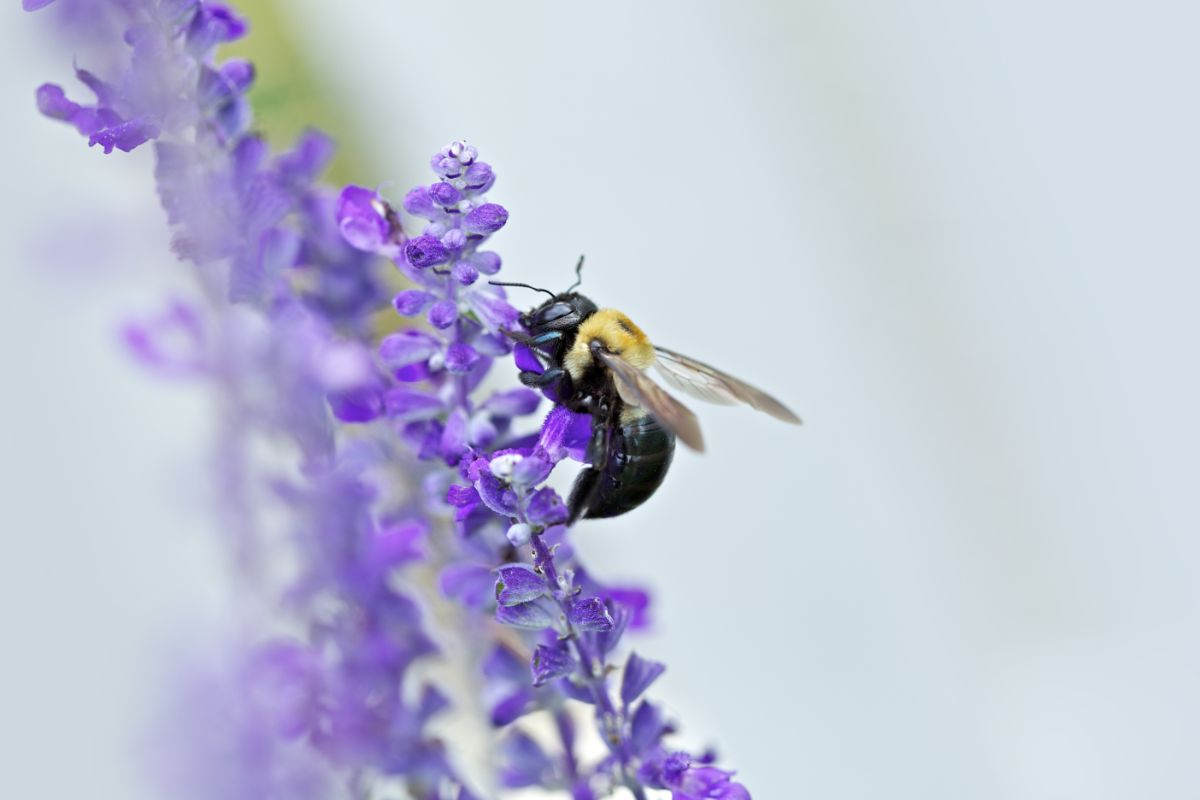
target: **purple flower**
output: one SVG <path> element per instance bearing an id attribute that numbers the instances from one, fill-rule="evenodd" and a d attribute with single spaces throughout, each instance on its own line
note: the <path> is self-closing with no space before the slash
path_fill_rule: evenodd
<path id="1" fill-rule="evenodd" d="M 335 213 L 341 235 L 351 246 L 364 251 L 378 253 L 393 258 L 397 257 L 405 239 L 399 220 L 395 212 L 376 192 L 357 186 L 347 186 L 342 191 L 338 199 Z"/>
<path id="2" fill-rule="evenodd" d="M 750 795 L 743 785 L 731 781 L 732 772 L 705 765 L 694 766 L 690 755 L 683 752 L 676 752 L 667 756 L 662 762 L 659 774 L 662 787 L 672 790 L 672 800 L 750 800 Z"/>

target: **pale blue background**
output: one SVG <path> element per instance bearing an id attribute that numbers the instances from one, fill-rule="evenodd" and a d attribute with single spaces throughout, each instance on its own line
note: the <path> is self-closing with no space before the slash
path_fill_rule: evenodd
<path id="1" fill-rule="evenodd" d="M 411 4 L 298 1 L 292 19 L 345 108 L 371 130 L 369 159 L 398 192 L 424 176 L 426 154 L 455 136 L 474 141 L 501 176 L 493 196 L 513 213 L 497 242 L 511 278 L 562 287 L 579 252 L 590 259 L 584 287 L 599 302 L 621 306 L 658 341 L 726 367 L 780 394 L 807 418 L 798 431 L 738 409 L 702 409 L 710 453 L 680 456 L 665 489 L 638 514 L 580 528 L 579 549 L 605 575 L 650 581 L 659 589 L 658 634 L 638 648 L 671 664 L 656 693 L 682 718 L 690 743 L 717 742 L 758 798 L 1087 799 L 1200 796 L 1197 455 L 1200 168 L 1195 6 L 1183 3 L 985 2 L 639 3 Z M 11 3 L 0 21 L 6 182 L 0 226 L 0 361 L 5 367 L 0 629 L 6 631 L 0 695 L 4 796 L 52 784 L 57 796 L 138 797 L 125 756 L 147 711 L 163 634 L 183 619 L 221 614 L 221 561 L 200 539 L 202 501 L 186 483 L 203 465 L 208 408 L 194 395 L 139 377 L 112 347 L 121 314 L 151 308 L 173 280 L 144 159 L 104 158 L 31 110 L 35 84 L 68 71 Z M 30 254 L 60 214 L 93 227 L 105 258 L 89 257 L 89 241 L 56 242 L 50 264 Z"/>

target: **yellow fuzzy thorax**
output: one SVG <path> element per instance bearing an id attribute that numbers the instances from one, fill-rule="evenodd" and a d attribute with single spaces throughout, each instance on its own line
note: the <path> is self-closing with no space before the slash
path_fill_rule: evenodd
<path id="1" fill-rule="evenodd" d="M 654 363 L 654 349 L 644 332 L 639 328 L 623 313 L 614 309 L 599 309 L 580 324 L 572 347 L 564 357 L 564 367 L 574 380 L 579 380 L 593 362 L 591 347 L 592 341 L 599 341 L 608 351 L 618 355 L 638 369 L 646 369 Z"/>

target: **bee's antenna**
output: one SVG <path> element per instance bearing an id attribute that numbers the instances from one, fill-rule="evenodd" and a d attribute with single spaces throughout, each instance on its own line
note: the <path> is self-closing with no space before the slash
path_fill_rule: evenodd
<path id="1" fill-rule="evenodd" d="M 514 282 L 501 282 L 488 280 L 489 285 L 514 287 L 518 287 L 530 289 L 536 291 L 545 293 L 554 298 L 558 297 L 553 292 L 524 283 Z"/>
<path id="2" fill-rule="evenodd" d="M 570 293 L 582 283 L 582 278 L 581 274 L 584 263 L 585 256 L 581 254 L 576 266 L 575 271 L 577 279 L 571 287 L 566 290 L 566 293 Z"/>

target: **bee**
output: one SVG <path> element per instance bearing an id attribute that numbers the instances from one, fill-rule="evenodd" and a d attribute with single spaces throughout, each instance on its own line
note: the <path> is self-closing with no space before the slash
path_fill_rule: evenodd
<path id="1" fill-rule="evenodd" d="M 551 389 L 558 402 L 573 412 L 590 414 L 593 421 L 585 468 L 577 477 L 568 500 L 569 519 L 616 517 L 643 504 L 662 484 L 673 458 L 676 439 L 699 453 L 705 449 L 696 415 L 651 379 L 648 370 L 654 366 L 666 384 L 698 399 L 719 404 L 746 404 L 787 423 L 800 424 L 800 417 L 770 395 L 711 366 L 650 342 L 645 333 L 619 310 L 601 307 L 575 290 L 581 283 L 583 257 L 576 266 L 577 281 L 567 290 L 558 294 L 526 284 L 493 282 L 497 285 L 519 286 L 548 294 L 551 298 L 519 318 L 528 335 L 513 335 L 533 352 L 545 369 L 541 372 L 523 371 L 518 375 L 525 386 Z"/>

